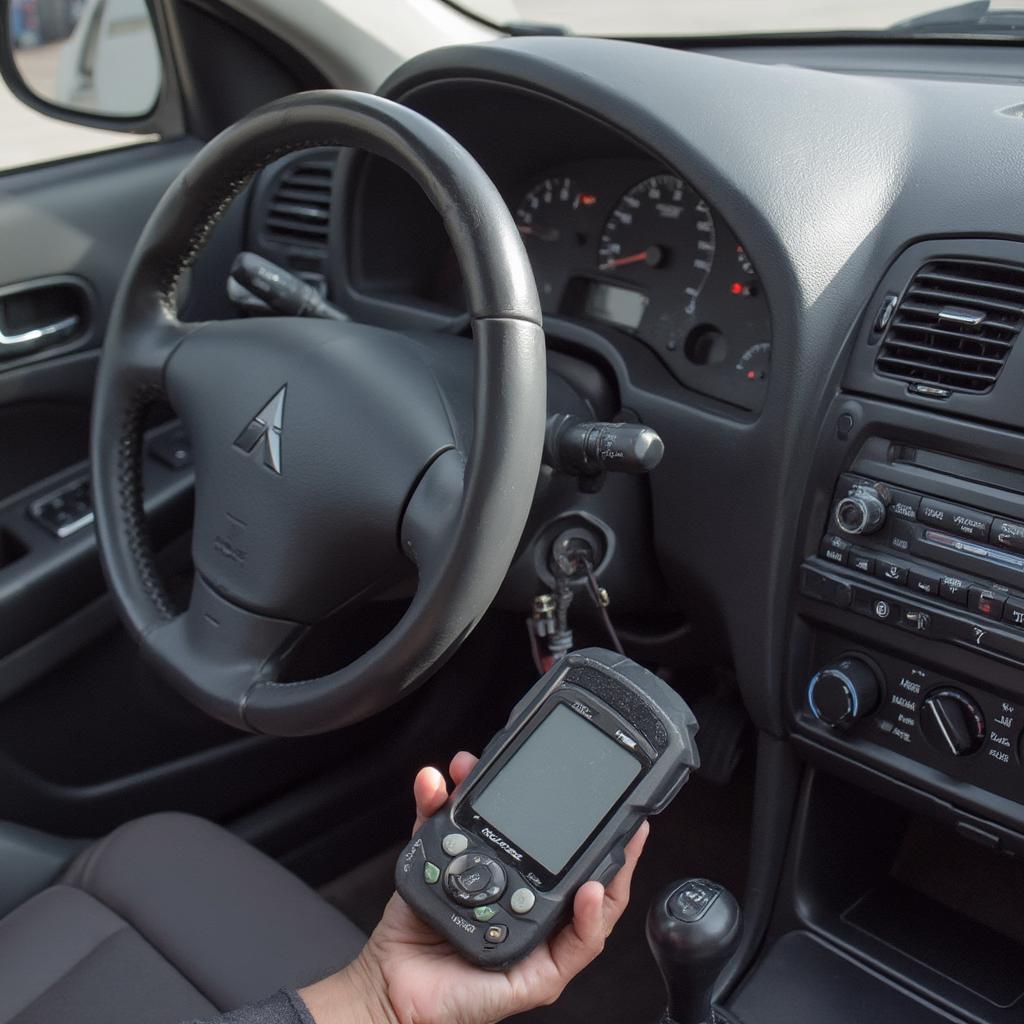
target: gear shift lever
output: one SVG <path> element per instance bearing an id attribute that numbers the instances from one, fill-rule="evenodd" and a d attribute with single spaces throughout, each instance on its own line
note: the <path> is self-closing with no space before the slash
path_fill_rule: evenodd
<path id="1" fill-rule="evenodd" d="M 711 1001 L 715 984 L 725 965 L 737 949 L 741 934 L 741 911 L 735 898 L 722 886 L 704 879 L 689 879 L 673 884 L 659 894 L 650 906 L 647 919 L 647 936 L 649 945 L 663 977 L 668 995 L 667 1011 L 659 1024 L 714 1024 Z"/>

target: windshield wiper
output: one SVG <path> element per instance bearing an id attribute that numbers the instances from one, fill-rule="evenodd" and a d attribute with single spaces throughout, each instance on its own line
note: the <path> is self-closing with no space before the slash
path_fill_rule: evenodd
<path id="1" fill-rule="evenodd" d="M 990 0 L 972 0 L 966 3 L 940 9 L 900 21 L 891 26 L 886 32 L 897 34 L 927 34 L 933 32 L 939 34 L 1024 34 L 1024 10 L 1007 10 L 991 11 Z"/>

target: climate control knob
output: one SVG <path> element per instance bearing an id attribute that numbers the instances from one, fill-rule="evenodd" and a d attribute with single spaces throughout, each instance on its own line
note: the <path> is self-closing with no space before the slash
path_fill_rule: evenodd
<path id="1" fill-rule="evenodd" d="M 845 726 L 870 713 L 878 705 L 881 695 L 881 685 L 878 674 L 872 665 L 862 658 L 849 656 L 817 672 L 810 681 L 807 692 L 808 704 L 814 717 L 832 727 Z"/>
<path id="2" fill-rule="evenodd" d="M 871 487 L 859 486 L 849 495 L 840 499 L 835 506 L 834 517 L 835 522 L 840 531 L 849 535 L 859 535 L 875 533 L 884 524 L 886 516 L 886 505 L 877 492 Z"/>
<path id="3" fill-rule="evenodd" d="M 986 724 L 983 710 L 966 692 L 950 687 L 934 691 L 925 698 L 922 708 L 921 725 L 925 736 L 933 746 L 942 751 L 957 757 L 965 756 L 977 751 L 984 741 L 986 733 Z"/>

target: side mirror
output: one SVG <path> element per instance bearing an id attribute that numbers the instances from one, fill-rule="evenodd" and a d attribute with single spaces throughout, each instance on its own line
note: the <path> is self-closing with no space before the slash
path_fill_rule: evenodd
<path id="1" fill-rule="evenodd" d="M 148 0 L 5 0 L 0 7 L 6 9 L 0 31 L 0 67 L 9 86 L 24 101 L 51 116 L 101 127 L 135 131 L 151 131 L 166 128 L 169 77 Z M 176 96 L 172 104 L 177 112 Z"/>

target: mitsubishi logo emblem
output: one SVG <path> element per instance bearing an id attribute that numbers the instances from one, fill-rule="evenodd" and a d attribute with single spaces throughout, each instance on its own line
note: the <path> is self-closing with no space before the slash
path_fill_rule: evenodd
<path id="1" fill-rule="evenodd" d="M 262 446 L 262 458 L 264 465 L 276 473 L 281 475 L 281 441 L 283 425 L 283 417 L 287 385 L 284 385 L 260 410 L 234 441 L 234 446 L 247 453 L 252 453 L 258 446 Z"/>

